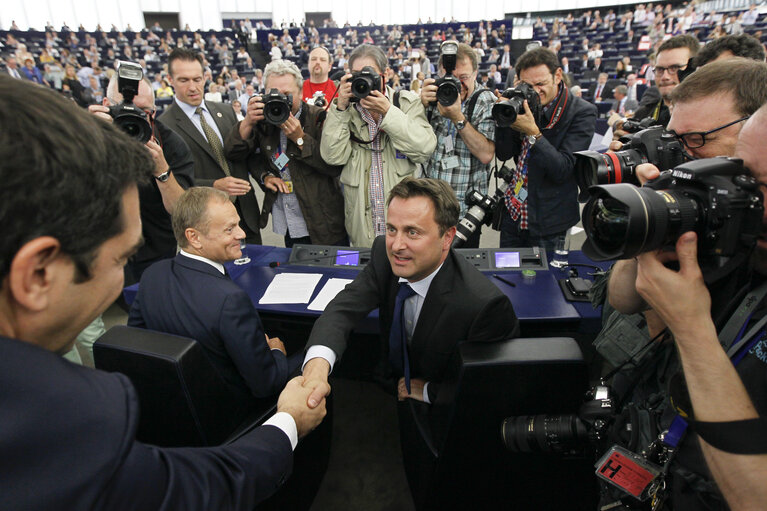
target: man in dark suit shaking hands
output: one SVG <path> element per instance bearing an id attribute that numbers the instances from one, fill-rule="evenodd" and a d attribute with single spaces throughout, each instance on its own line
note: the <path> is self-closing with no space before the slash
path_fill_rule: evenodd
<path id="1" fill-rule="evenodd" d="M 232 443 L 218 447 L 165 449 L 135 441 L 140 409 L 133 385 L 124 375 L 99 371 L 68 362 L 59 355 L 70 349 L 77 334 L 117 298 L 123 286 L 123 266 L 141 244 L 141 222 L 137 182 L 151 178 L 155 165 L 146 147 L 50 90 L 0 75 L 0 224 L 4 227 L 0 247 L 0 451 L 0 507 L 5 511 L 64 509 L 69 510 L 249 510 L 273 493 L 289 474 L 297 438 L 318 425 L 324 413 L 324 404 L 312 411 L 306 405 L 309 393 L 299 377 L 289 382 L 278 401 L 278 414 Z M 18 169 L 35 169 L 33 175 Z"/>
<path id="2" fill-rule="evenodd" d="M 450 359 L 459 342 L 490 342 L 515 337 L 519 331 L 518 321 L 508 298 L 472 265 L 451 249 L 460 208 L 454 192 L 448 183 L 442 180 L 406 178 L 393 188 L 389 196 L 386 235 L 375 238 L 369 264 L 329 305 L 315 324 L 307 344 L 304 371 L 307 384 L 315 388 L 307 404 L 319 403 L 330 390 L 327 379 L 335 361 L 342 356 L 349 335 L 356 323 L 374 309 L 379 308 L 381 334 L 388 343 L 389 374 L 398 380 L 397 392 L 400 399 L 411 398 L 431 403 L 436 399 Z"/>
<path id="3" fill-rule="evenodd" d="M 266 337 L 258 314 L 247 293 L 229 278 L 223 265 L 242 256 L 240 242 L 244 237 L 235 208 L 224 192 L 208 187 L 192 187 L 178 200 L 172 216 L 173 231 L 181 251 L 174 258 L 161 261 L 147 268 L 140 282 L 139 291 L 130 311 L 128 325 L 189 337 L 199 342 L 223 379 L 246 400 L 249 396 L 262 397 L 277 394 L 285 385 L 289 373 L 300 365 L 300 359 L 289 367 L 284 346 L 280 339 Z"/>
<path id="4" fill-rule="evenodd" d="M 195 183 L 199 186 L 211 186 L 227 193 L 234 204 L 241 219 L 240 226 L 245 233 L 247 242 L 260 244 L 259 219 L 260 214 L 257 199 L 248 179 L 250 171 L 255 172 L 254 161 L 248 159 L 235 162 L 226 159 L 223 148 L 223 142 L 230 130 L 238 123 L 231 107 L 220 103 L 204 101 L 203 59 L 200 54 L 185 48 L 177 48 L 168 56 L 168 61 L 171 84 L 175 91 L 174 101 L 159 118 L 163 123 L 181 136 L 190 148 L 195 162 Z"/>

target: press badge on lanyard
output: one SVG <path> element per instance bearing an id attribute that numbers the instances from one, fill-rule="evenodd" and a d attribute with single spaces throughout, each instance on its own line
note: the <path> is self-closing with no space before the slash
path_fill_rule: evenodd
<path id="1" fill-rule="evenodd" d="M 285 167 L 286 167 L 289 161 L 289 157 L 284 153 L 278 151 L 273 155 L 272 160 L 273 163 L 281 173 Z M 288 193 L 293 193 L 293 186 L 292 181 L 288 180 L 284 181 L 288 189 Z"/>
<path id="2" fill-rule="evenodd" d="M 453 134 L 449 132 L 447 136 L 444 137 L 444 151 L 445 155 L 441 161 L 441 164 L 444 170 L 450 170 L 459 166 L 460 162 L 458 156 L 454 154 L 447 155 L 454 152 L 454 143 Z"/>

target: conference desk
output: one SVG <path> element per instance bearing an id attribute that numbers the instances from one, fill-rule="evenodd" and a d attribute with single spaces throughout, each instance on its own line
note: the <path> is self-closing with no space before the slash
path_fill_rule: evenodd
<path id="1" fill-rule="evenodd" d="M 533 278 L 525 278 L 520 271 L 498 270 L 484 272 L 497 287 L 510 298 L 522 326 L 523 334 L 539 336 L 552 334 L 571 333 L 595 334 L 601 327 L 600 310 L 595 310 L 589 302 L 573 302 L 566 300 L 557 281 L 567 277 L 567 271 L 552 267 L 547 270 L 539 270 Z M 312 297 L 316 296 L 330 278 L 342 278 L 353 279 L 359 270 L 354 268 L 338 267 L 314 267 L 288 264 L 291 250 L 286 248 L 255 245 L 248 245 L 246 254 L 252 260 L 246 265 L 225 264 L 232 280 L 246 291 L 263 318 L 281 318 L 285 321 L 293 320 L 312 323 L 322 312 L 308 310 L 305 304 L 258 304 L 275 275 L 279 273 L 318 273 L 322 275 Z M 355 329 L 361 333 L 378 333 L 378 314 L 377 309 Z M 595 263 L 579 251 L 572 251 L 569 257 L 570 263 L 587 264 L 607 268 L 610 263 Z M 138 288 L 138 284 L 124 288 L 124 294 L 127 304 L 132 303 Z M 493 272 L 516 285 L 513 287 L 492 277 Z M 578 268 L 582 277 L 593 271 L 586 268 Z M 270 267 L 270 263 L 280 263 L 280 266 Z"/>

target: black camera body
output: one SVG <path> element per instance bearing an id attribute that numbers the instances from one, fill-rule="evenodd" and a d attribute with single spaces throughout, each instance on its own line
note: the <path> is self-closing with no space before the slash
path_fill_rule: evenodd
<path id="1" fill-rule="evenodd" d="M 589 189 L 590 197 L 583 210 L 582 220 L 587 239 L 583 246 L 584 253 L 595 261 L 630 258 L 642 253 L 663 248 L 673 248 L 679 237 L 687 231 L 695 231 L 698 236 L 698 258 L 705 275 L 708 270 L 719 268 L 736 254 L 748 253 L 753 249 L 760 235 L 764 207 L 758 183 L 748 172 L 739 158 L 718 157 L 687 162 L 663 173 L 660 177 L 641 188 L 626 183 L 594 186 Z"/>
<path id="2" fill-rule="evenodd" d="M 497 175 L 502 181 L 501 185 L 497 188 L 493 195 L 483 195 L 473 188 L 466 196 L 465 202 L 470 208 L 456 226 L 456 233 L 452 244 L 452 248 L 460 248 L 477 229 L 483 224 L 492 225 L 495 230 L 500 230 L 500 223 L 501 219 L 500 208 L 504 207 L 504 195 L 513 177 L 513 171 L 505 167 L 498 170 Z"/>
<path id="3" fill-rule="evenodd" d="M 318 91 L 313 94 L 313 96 L 306 101 L 306 103 L 312 105 L 316 106 L 320 108 L 325 108 L 327 105 L 327 99 L 322 91 Z"/>
<path id="4" fill-rule="evenodd" d="M 457 57 L 458 43 L 454 41 L 446 41 L 441 44 L 440 50 L 442 66 L 445 70 L 445 76 L 434 81 L 437 88 L 437 102 L 443 106 L 447 107 L 455 103 L 460 96 L 462 85 L 460 81 L 452 75 L 457 63 Z"/>
<path id="5" fill-rule="evenodd" d="M 652 127 L 658 125 L 656 120 L 651 117 L 647 117 L 640 120 L 631 118 L 624 121 L 622 126 L 622 130 L 630 134 L 637 133 L 641 131 Z"/>
<path id="6" fill-rule="evenodd" d="M 152 136 L 152 128 L 148 121 L 146 113 L 142 110 L 133 105 L 133 100 L 138 93 L 139 85 L 143 77 L 143 71 L 140 65 L 126 61 L 119 61 L 117 70 L 118 80 L 118 91 L 123 97 L 123 103 L 115 105 L 109 107 L 109 114 L 114 120 L 114 124 L 131 137 L 143 143 L 148 142 Z"/>
<path id="7" fill-rule="evenodd" d="M 524 106 L 524 101 L 527 101 L 531 111 L 538 125 L 541 117 L 542 108 L 539 95 L 532 86 L 524 82 L 520 82 L 516 87 L 505 89 L 502 95 L 505 99 L 494 104 L 492 108 L 492 116 L 498 127 L 510 127 L 516 120 L 518 115 L 524 115 L 525 111 Z"/>
<path id="8" fill-rule="evenodd" d="M 628 136 L 622 150 L 615 152 L 609 151 L 602 153 L 587 150 L 575 152 L 575 173 L 576 181 L 580 190 L 579 201 L 584 202 L 588 199 L 590 187 L 596 185 L 623 183 L 628 183 L 639 186 L 639 182 L 635 172 L 638 165 L 648 163 L 655 165 L 660 171 L 668 170 L 687 161 L 687 157 L 681 144 L 672 133 L 668 132 L 661 126 L 655 126 Z"/>
<path id="9" fill-rule="evenodd" d="M 375 90 L 382 91 L 382 83 L 381 76 L 370 66 L 365 66 L 359 71 L 352 73 L 351 86 L 353 97 L 349 100 L 352 102 L 356 102 L 367 97 Z"/>
<path id="10" fill-rule="evenodd" d="M 291 114 L 293 103 L 292 95 L 286 95 L 279 92 L 277 88 L 273 88 L 261 98 L 264 104 L 263 112 L 265 121 L 270 124 L 278 126 L 287 121 Z"/>
<path id="11" fill-rule="evenodd" d="M 569 455 L 581 454 L 589 450 L 600 451 L 604 446 L 600 445 L 601 441 L 606 438 L 608 427 L 614 419 L 615 411 L 609 387 L 601 384 L 589 390 L 578 414 L 550 415 L 524 415 L 505 418 L 502 427 L 502 436 L 504 444 L 509 451 L 530 453 L 535 452 Z"/>

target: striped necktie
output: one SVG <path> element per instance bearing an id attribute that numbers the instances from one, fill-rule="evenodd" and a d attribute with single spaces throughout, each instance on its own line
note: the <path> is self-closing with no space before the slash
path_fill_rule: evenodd
<path id="1" fill-rule="evenodd" d="M 203 108 L 199 105 L 194 112 L 199 115 L 199 116 L 202 129 L 217 161 L 226 175 L 227 176 L 231 175 L 228 164 L 224 156 L 223 147 L 219 138 L 215 131 L 210 126 L 207 122 L 203 114 Z"/>

